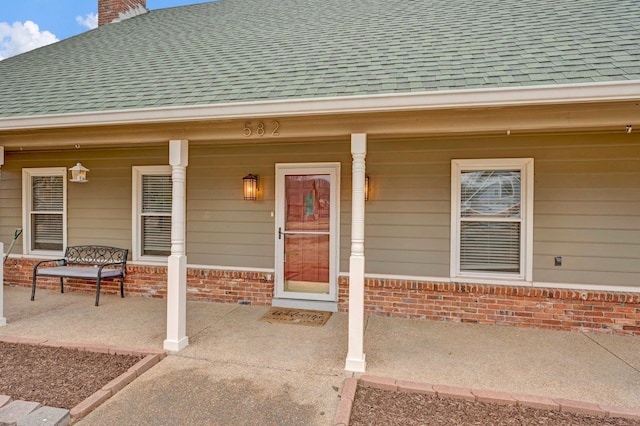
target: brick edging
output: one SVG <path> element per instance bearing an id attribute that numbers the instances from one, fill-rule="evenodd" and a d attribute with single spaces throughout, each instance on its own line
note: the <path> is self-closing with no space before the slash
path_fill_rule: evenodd
<path id="1" fill-rule="evenodd" d="M 636 420 L 640 420 L 640 409 L 605 405 L 559 398 L 475 389 L 451 386 L 429 384 L 368 375 L 363 375 L 359 380 L 354 378 L 347 378 L 344 383 L 341 397 L 332 426 L 348 426 L 355 397 L 356 389 L 358 385 L 365 387 L 394 391 L 425 394 L 435 396 L 504 405 L 517 405 L 532 408 L 550 410 L 555 410 L 568 413 L 601 417 L 620 418 Z"/>
<path id="2" fill-rule="evenodd" d="M 347 378 L 344 382 L 340 400 L 334 417 L 333 426 L 348 426 L 350 420 L 352 407 L 355 399 L 355 395 L 358 384 L 358 380 L 354 378 Z"/>
<path id="3" fill-rule="evenodd" d="M 143 358 L 131 367 L 124 373 L 114 379 L 71 409 L 70 414 L 72 420 L 76 421 L 84 417 L 108 399 L 160 361 L 166 357 L 166 351 L 94 344 L 82 344 L 52 341 L 47 339 L 38 339 L 9 336 L 0 336 L 0 342 L 26 344 L 56 347 L 68 349 L 73 349 L 86 352 L 104 353 L 116 355 L 124 355 L 143 356 Z"/>

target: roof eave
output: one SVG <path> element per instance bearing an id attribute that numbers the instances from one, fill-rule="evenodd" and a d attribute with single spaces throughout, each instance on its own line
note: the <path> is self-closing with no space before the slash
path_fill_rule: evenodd
<path id="1" fill-rule="evenodd" d="M 0 131 L 69 127 L 154 123 L 248 118 L 270 116 L 284 117 L 335 114 L 405 111 L 440 109 L 498 107 L 628 101 L 640 100 L 640 80 L 557 85 L 546 85 L 509 88 L 474 89 L 398 94 L 388 94 L 264 101 L 139 109 L 0 118 Z"/>

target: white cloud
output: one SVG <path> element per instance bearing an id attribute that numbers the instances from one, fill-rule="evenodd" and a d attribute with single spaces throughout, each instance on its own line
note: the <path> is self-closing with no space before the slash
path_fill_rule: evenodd
<path id="1" fill-rule="evenodd" d="M 80 25 L 89 29 L 93 29 L 98 27 L 98 15 L 93 13 L 88 13 L 85 17 L 79 16 L 76 17 L 76 20 Z"/>
<path id="2" fill-rule="evenodd" d="M 57 37 L 52 33 L 48 31 L 41 31 L 38 25 L 30 20 L 23 23 L 19 22 L 15 22 L 11 25 L 6 22 L 0 22 L 0 60 L 43 46 L 53 43 L 58 41 Z"/>

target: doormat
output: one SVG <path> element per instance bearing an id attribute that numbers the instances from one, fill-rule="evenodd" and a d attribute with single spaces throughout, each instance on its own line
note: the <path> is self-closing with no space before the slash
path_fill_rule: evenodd
<path id="1" fill-rule="evenodd" d="M 271 307 L 259 320 L 271 323 L 283 323 L 321 327 L 327 322 L 331 315 L 331 312 L 298 309 L 292 308 Z"/>

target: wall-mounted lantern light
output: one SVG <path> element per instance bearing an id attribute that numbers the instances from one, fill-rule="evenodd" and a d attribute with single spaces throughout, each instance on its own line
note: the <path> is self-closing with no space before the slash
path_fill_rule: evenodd
<path id="1" fill-rule="evenodd" d="M 81 183 L 88 182 L 87 177 L 87 172 L 90 170 L 86 168 L 80 163 L 77 163 L 75 166 L 70 168 L 71 173 L 71 177 L 70 182 Z"/>
<path id="2" fill-rule="evenodd" d="M 365 175 L 365 187 L 364 189 L 365 201 L 367 201 L 369 200 L 370 192 L 370 177 L 369 175 Z"/>
<path id="3" fill-rule="evenodd" d="M 4 163 L 4 146 L 0 146 L 0 170 Z M 1 169 L 0 171 L 0 179 L 1 177 Z"/>
<path id="4" fill-rule="evenodd" d="M 243 178 L 243 192 L 244 200 L 257 200 L 258 182 L 258 175 L 249 174 Z"/>

